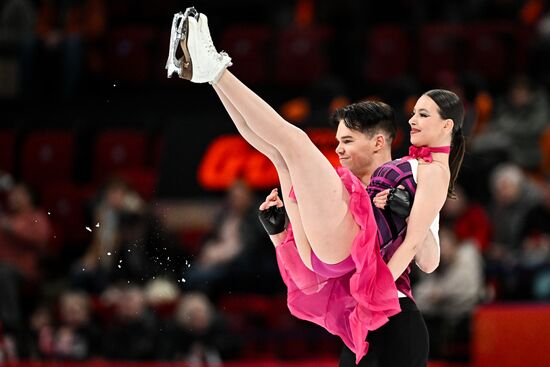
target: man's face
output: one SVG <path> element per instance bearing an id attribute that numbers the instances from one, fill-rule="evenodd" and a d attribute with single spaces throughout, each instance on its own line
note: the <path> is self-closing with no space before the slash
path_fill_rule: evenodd
<path id="1" fill-rule="evenodd" d="M 342 120 L 338 126 L 336 137 L 338 144 L 336 151 L 341 165 L 346 168 L 350 169 L 351 172 L 357 176 L 359 176 L 372 164 L 374 152 L 376 151 L 376 143 L 377 135 L 375 134 L 371 137 L 360 131 L 347 128 Z"/>

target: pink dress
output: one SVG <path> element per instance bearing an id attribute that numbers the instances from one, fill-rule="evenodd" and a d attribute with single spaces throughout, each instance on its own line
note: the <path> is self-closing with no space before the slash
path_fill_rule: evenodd
<path id="1" fill-rule="evenodd" d="M 389 317 L 400 312 L 396 286 L 391 273 L 381 256 L 377 233 L 378 229 L 370 198 L 361 181 L 345 168 L 336 169 L 350 196 L 349 208 L 360 229 L 352 244 L 351 259 L 354 264 L 353 269 L 345 274 L 333 277 L 309 270 L 303 263 L 297 250 L 291 225 L 288 226 L 286 239 L 276 249 L 278 265 L 283 279 L 288 289 L 287 301 L 290 312 L 298 318 L 316 323 L 331 333 L 340 337 L 349 349 L 356 353 L 356 364 L 368 351 L 367 335 L 370 330 L 375 330 L 387 322 Z"/>

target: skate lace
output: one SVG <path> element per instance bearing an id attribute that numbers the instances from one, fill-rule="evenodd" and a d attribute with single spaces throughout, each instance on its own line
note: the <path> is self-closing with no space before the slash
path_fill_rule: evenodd
<path id="1" fill-rule="evenodd" d="M 206 51 L 210 56 L 214 57 L 217 61 L 221 61 L 223 57 L 222 56 L 216 49 L 211 38 L 210 33 L 209 35 L 208 33 L 204 35 L 205 39 L 205 43 Z"/>
<path id="2" fill-rule="evenodd" d="M 210 55 L 214 56 L 217 60 L 220 60 L 221 58 L 221 56 L 217 51 L 214 46 L 212 42 L 209 42 L 207 46 L 207 51 Z"/>

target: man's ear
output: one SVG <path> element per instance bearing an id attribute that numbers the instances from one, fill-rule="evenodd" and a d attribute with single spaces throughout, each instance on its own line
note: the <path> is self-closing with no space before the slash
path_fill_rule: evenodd
<path id="1" fill-rule="evenodd" d="M 376 134 L 375 139 L 375 147 L 376 151 L 378 151 L 382 149 L 386 146 L 387 143 L 385 138 L 383 134 Z"/>

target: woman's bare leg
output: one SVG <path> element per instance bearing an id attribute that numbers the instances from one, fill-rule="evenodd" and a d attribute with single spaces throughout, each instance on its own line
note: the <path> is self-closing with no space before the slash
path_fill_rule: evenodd
<path id="1" fill-rule="evenodd" d="M 323 262 L 336 263 L 349 256 L 353 240 L 359 229 L 349 210 L 349 194 L 332 166 L 307 136 L 304 132 L 286 121 L 264 101 L 236 78 L 226 69 L 216 85 L 216 89 L 221 91 L 243 118 L 247 125 L 257 136 L 266 141 L 280 153 L 286 165 L 297 198 L 300 216 L 305 233 L 313 251 Z"/>
<path id="2" fill-rule="evenodd" d="M 242 137 L 251 145 L 260 152 L 270 159 L 276 168 L 281 186 L 282 193 L 287 213 L 292 224 L 295 242 L 301 259 L 308 268 L 311 269 L 311 247 L 303 228 L 297 203 L 288 199 L 292 185 L 287 167 L 280 153 L 272 146 L 257 135 L 250 129 L 242 116 L 218 87 L 214 86 L 214 89 L 218 95 L 224 106 Z"/>

